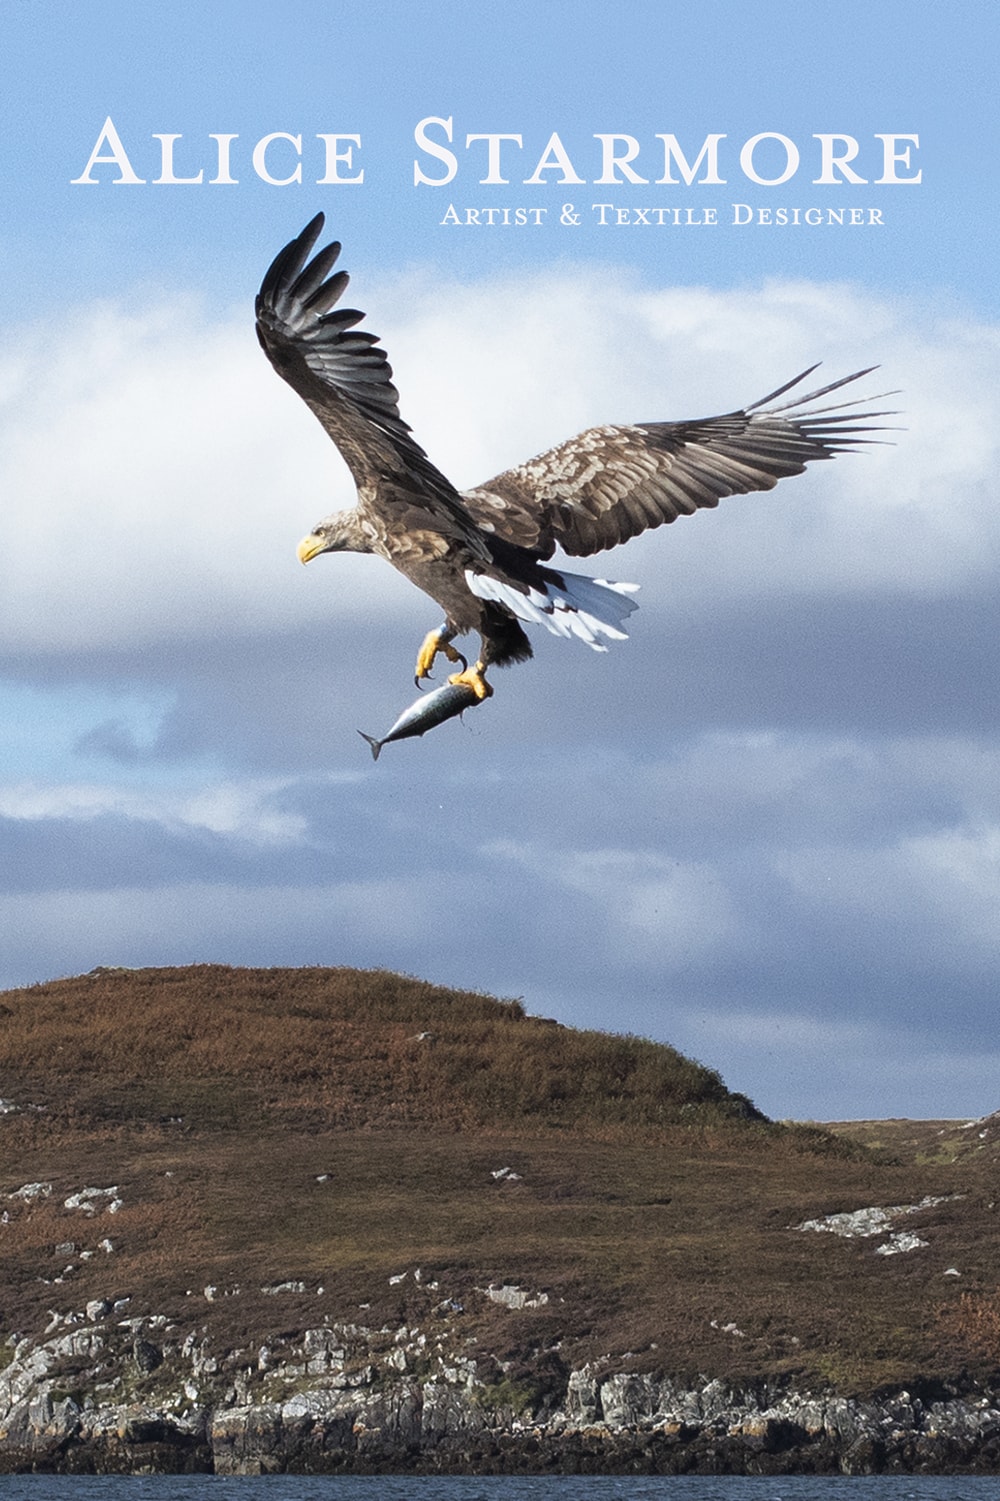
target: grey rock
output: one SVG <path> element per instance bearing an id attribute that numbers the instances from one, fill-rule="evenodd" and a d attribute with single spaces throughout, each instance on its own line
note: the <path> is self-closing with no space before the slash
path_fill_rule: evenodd
<path id="1" fill-rule="evenodd" d="M 487 1350 L 469 1351 L 459 1324 L 435 1322 L 433 1339 L 416 1328 L 376 1329 L 333 1323 L 235 1350 L 214 1347 L 203 1329 L 173 1330 L 162 1316 L 137 1316 L 115 1323 L 105 1298 L 88 1305 L 86 1315 L 55 1313 L 43 1338 L 8 1340 L 0 1383 L 0 1471 L 71 1465 L 96 1470 L 207 1468 L 229 1475 L 392 1469 L 512 1472 L 536 1469 L 597 1472 L 740 1471 L 779 1474 L 797 1469 L 854 1475 L 889 1469 L 959 1467 L 993 1474 L 1000 1465 L 1000 1390 L 929 1402 L 906 1390 L 868 1401 L 762 1383 L 745 1389 L 708 1377 L 686 1385 L 652 1373 L 617 1369 L 611 1356 L 569 1372 L 551 1352 L 539 1351 L 534 1378 L 530 1362 L 514 1373 Z M 161 1371 L 156 1398 L 136 1396 L 136 1375 Z"/>
<path id="2" fill-rule="evenodd" d="M 147 1374 L 151 1373 L 163 1363 L 164 1356 L 162 1350 L 152 1342 L 141 1337 L 137 1337 L 133 1343 L 132 1352 L 134 1361 L 141 1371 Z"/>

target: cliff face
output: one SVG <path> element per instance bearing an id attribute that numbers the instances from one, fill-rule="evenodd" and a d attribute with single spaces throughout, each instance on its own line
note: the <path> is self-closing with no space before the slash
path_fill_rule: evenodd
<path id="1" fill-rule="evenodd" d="M 568 1371 L 551 1349 L 512 1373 L 493 1356 L 470 1352 L 444 1310 L 426 1330 L 324 1323 L 289 1342 L 278 1340 L 217 1355 L 205 1337 L 180 1331 L 161 1317 L 121 1317 L 124 1310 L 105 1303 L 54 1319 L 44 1338 L 7 1345 L 8 1364 L 0 1375 L 0 1471 L 59 1471 L 67 1473 L 213 1472 L 217 1474 L 422 1472 L 689 1473 L 878 1473 L 886 1471 L 996 1471 L 1000 1458 L 1000 1392 L 933 1398 L 903 1391 L 879 1400 L 862 1401 L 761 1383 L 743 1389 L 703 1377 L 691 1386 L 649 1374 L 617 1371 L 606 1361 Z"/>

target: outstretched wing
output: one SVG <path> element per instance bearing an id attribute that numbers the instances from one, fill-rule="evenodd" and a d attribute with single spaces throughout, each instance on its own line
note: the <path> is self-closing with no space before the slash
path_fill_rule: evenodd
<path id="1" fill-rule="evenodd" d="M 872 423 L 889 412 L 853 411 L 860 401 L 881 399 L 874 397 L 806 410 L 808 404 L 870 373 L 871 367 L 776 407 L 767 405 L 808 377 L 815 366 L 742 411 L 700 420 L 599 427 L 588 430 L 462 496 L 467 508 L 482 527 L 548 558 L 558 547 L 571 556 L 586 556 L 614 546 L 642 532 L 716 504 L 724 496 L 773 488 L 779 479 L 802 472 L 807 464 L 876 441 L 869 434 L 885 430 Z"/>
<path id="2" fill-rule="evenodd" d="M 258 340 L 275 369 L 302 397 L 342 453 L 359 488 L 379 486 L 385 501 L 402 500 L 447 517 L 458 531 L 471 531 L 474 527 L 455 489 L 426 456 L 400 414 L 389 361 L 376 335 L 356 328 L 366 315 L 354 309 L 333 310 L 350 282 L 346 271 L 332 272 L 342 247 L 336 241 L 309 259 L 325 220 L 321 212 L 278 254 L 265 275 L 255 305 Z"/>

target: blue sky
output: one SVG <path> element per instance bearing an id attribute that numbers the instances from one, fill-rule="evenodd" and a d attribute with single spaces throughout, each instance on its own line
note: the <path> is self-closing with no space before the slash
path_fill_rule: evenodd
<path id="1" fill-rule="evenodd" d="M 677 4 L 307 3 L 286 16 L 263 4 L 86 7 L 41 1 L 4 7 L 0 341 L 0 718 L 0 986 L 116 963 L 359 964 L 522 997 L 531 1011 L 676 1043 L 777 1116 L 977 1115 L 998 1107 L 994 1012 L 1000 877 L 1000 743 L 995 705 L 998 561 L 995 108 L 996 7 L 983 4 Z M 704 415 L 753 400 L 818 359 L 829 378 L 879 362 L 867 390 L 901 389 L 897 441 L 638 540 L 594 570 L 642 584 L 631 640 L 599 658 L 572 643 L 536 641 L 536 662 L 500 675 L 489 705 L 372 763 L 355 730 L 383 731 L 412 697 L 412 656 L 437 609 L 373 559 L 294 560 L 297 537 L 350 494 L 347 474 L 316 423 L 261 359 L 252 330 L 252 295 L 274 252 L 322 207 L 353 279 L 349 296 L 390 350 L 405 415 L 434 460 L 464 487 L 596 422 Z M 752 181 L 739 154 L 758 135 L 793 142 L 800 166 L 780 185 Z M 665 134 L 694 161 L 706 137 L 719 136 L 719 182 L 661 183 Z M 414 135 L 427 119 L 450 119 L 456 176 L 442 187 L 413 182 L 445 169 Z M 853 137 L 858 182 L 819 183 L 819 136 Z M 601 135 L 635 140 L 634 181 L 601 182 Z M 84 171 L 110 116 L 137 184 L 111 162 Z M 779 177 L 791 148 L 765 138 L 747 161 L 758 177 Z M 364 182 L 327 183 L 323 136 L 340 136 L 341 174 Z M 502 183 L 485 183 L 487 133 L 520 136 L 499 146 Z M 803 222 L 829 208 L 856 211 L 857 225 Z M 228 184 L 216 183 L 219 135 L 230 136 Z M 157 183 L 169 134 L 174 175 L 202 183 Z M 579 183 L 554 168 L 553 132 Z M 882 137 L 901 155 L 886 175 Z"/>

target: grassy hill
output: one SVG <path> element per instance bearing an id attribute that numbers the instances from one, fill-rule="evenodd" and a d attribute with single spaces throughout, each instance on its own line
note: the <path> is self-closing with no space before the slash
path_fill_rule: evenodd
<path id="1" fill-rule="evenodd" d="M 206 1331 L 217 1346 L 292 1332 L 331 1319 L 411 1324 L 428 1319 L 443 1298 L 479 1347 L 544 1370 L 544 1351 L 563 1368 L 610 1356 L 619 1369 L 781 1380 L 864 1393 L 895 1383 L 961 1383 L 995 1374 L 1000 1357 L 1000 1292 L 995 1253 L 1000 1141 L 995 1123 L 858 1123 L 830 1129 L 772 1124 L 709 1070 L 653 1042 L 571 1029 L 526 1015 L 522 1006 L 386 973 L 337 969 L 251 970 L 199 966 L 151 971 L 107 971 L 0 994 L 0 1124 L 0 1333 L 42 1331 L 53 1309 L 83 1308 L 89 1300 L 129 1298 L 131 1309 Z M 891 1222 L 924 1243 L 914 1250 L 875 1254 L 890 1239 L 798 1230 L 802 1222 L 876 1206 L 912 1209 Z M 505 1284 L 524 1290 L 528 1307 L 502 1307 L 483 1292 Z M 66 1207 L 73 1194 L 113 1187 L 118 1191 Z"/>

